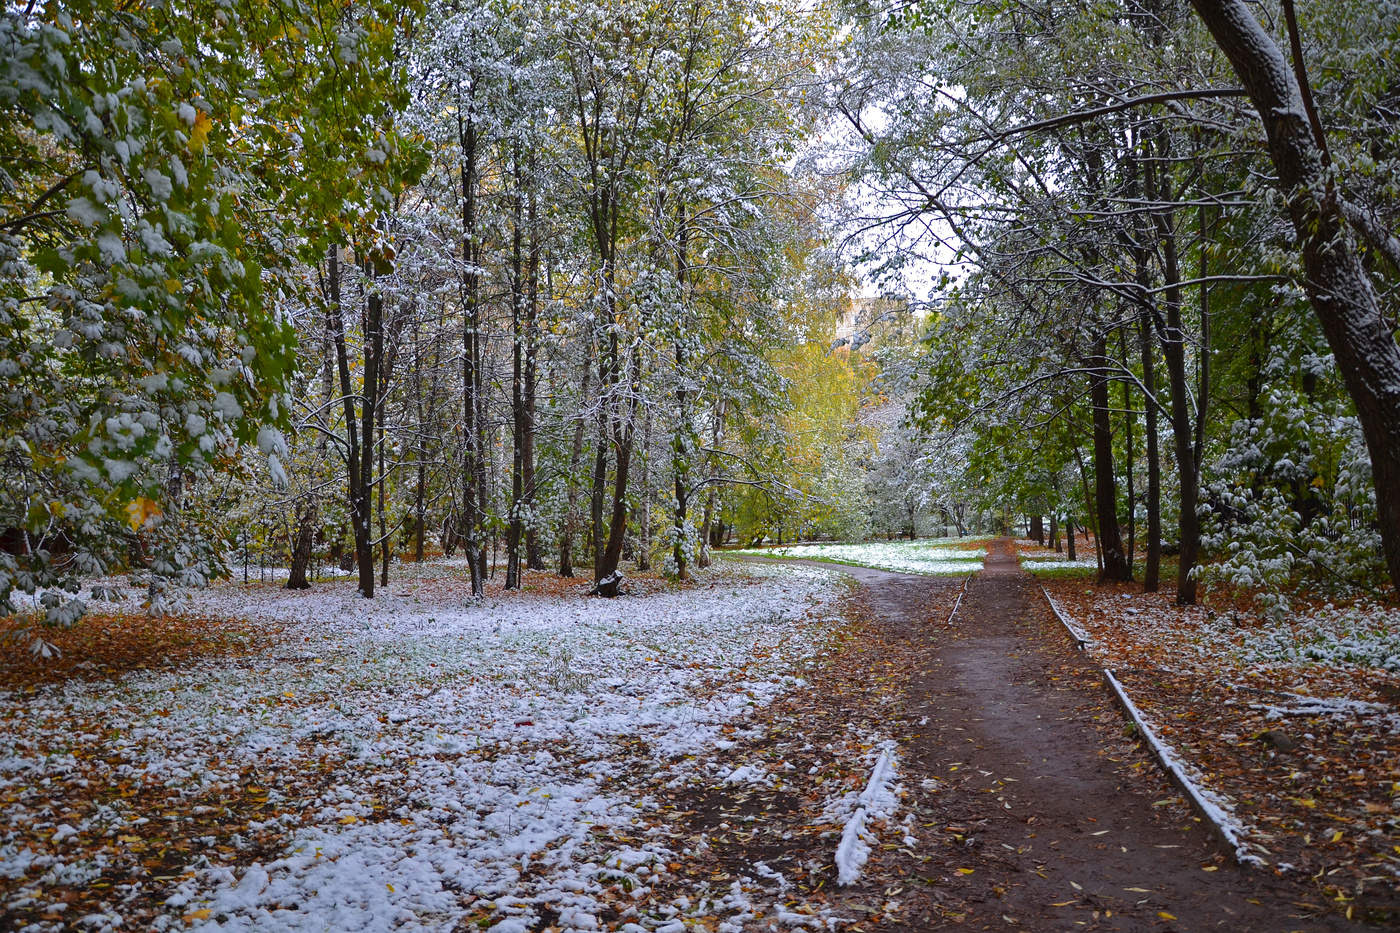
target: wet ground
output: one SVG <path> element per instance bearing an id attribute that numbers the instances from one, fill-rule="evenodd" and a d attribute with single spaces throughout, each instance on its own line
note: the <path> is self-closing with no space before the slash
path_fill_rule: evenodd
<path id="1" fill-rule="evenodd" d="M 868 616 L 866 634 L 845 650 L 846 681 L 853 664 L 877 675 L 885 704 L 876 718 L 901 747 L 901 774 L 915 818 L 915 846 L 892 845 L 871 862 L 866 881 L 839 898 L 852 907 L 896 900 L 899 907 L 861 924 L 867 929 L 1204 930 L 1278 931 L 1348 929 L 1354 926 L 1322 903 L 1307 880 L 1236 865 L 1133 738 L 1093 664 L 1076 650 L 1019 564 L 1009 540 L 993 544 L 983 570 L 972 578 L 951 623 L 946 619 L 963 579 L 909 576 L 853 567 L 840 568 L 860 582 Z M 871 718 L 872 698 L 855 684 L 817 684 L 828 700 L 822 718 Z"/>

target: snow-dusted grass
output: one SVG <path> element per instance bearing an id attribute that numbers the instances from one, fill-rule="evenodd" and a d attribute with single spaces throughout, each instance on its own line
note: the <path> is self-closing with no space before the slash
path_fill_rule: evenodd
<path id="1" fill-rule="evenodd" d="M 1238 649 L 1243 663 L 1291 664 L 1310 663 L 1343 667 L 1371 667 L 1400 675 L 1400 610 L 1364 603 L 1344 608 L 1328 605 L 1266 624 L 1254 630 Z M 1222 620 L 1213 620 L 1214 627 L 1222 627 Z"/>
<path id="2" fill-rule="evenodd" d="M 1097 562 L 1095 558 L 1069 560 L 1065 557 L 1036 555 L 1035 556 L 1021 555 L 1021 566 L 1033 575 L 1048 577 L 1068 577 L 1092 575 L 1097 569 Z"/>
<path id="3" fill-rule="evenodd" d="M 286 844 L 254 865 L 242 851 L 206 853 L 164 889 L 167 911 L 153 929 L 248 930 L 449 929 L 469 920 L 508 933 L 530 929 L 547 903 L 561 926 L 590 930 L 622 878 L 629 892 L 644 891 L 668 852 L 644 832 L 654 801 L 628 794 L 627 766 L 685 774 L 688 758 L 733 745 L 721 729 L 800 682 L 797 672 L 817 655 L 843 586 L 835 575 L 809 568 L 766 565 L 729 569 L 697 587 L 613 600 L 536 596 L 470 602 L 456 578 L 395 583 L 369 601 L 343 583 L 300 592 L 228 584 L 190 596 L 193 612 L 272 622 L 284 633 L 260 656 L 168 673 L 140 672 L 115 681 L 71 682 L 32 693 L 0 692 L 6 727 L 0 737 L 0 877 L 21 880 L 10 905 L 41 904 L 110 870 L 141 863 L 118 843 L 156 815 L 116 802 L 60 816 L 49 803 L 56 797 L 84 798 L 118 781 L 159 791 L 170 811 L 213 793 L 237 793 L 254 776 L 267 794 L 270 816 L 252 829 L 276 829 Z M 93 929 L 118 927 L 122 898 L 139 894 L 139 883 L 114 885 L 108 911 L 83 922 Z"/>
<path id="4" fill-rule="evenodd" d="M 859 543 L 812 543 L 739 551 L 733 553 L 823 561 L 906 573 L 932 575 L 958 575 L 980 570 L 986 553 L 985 548 L 966 546 L 985 539 L 977 538 L 940 538 L 929 539 Z"/>

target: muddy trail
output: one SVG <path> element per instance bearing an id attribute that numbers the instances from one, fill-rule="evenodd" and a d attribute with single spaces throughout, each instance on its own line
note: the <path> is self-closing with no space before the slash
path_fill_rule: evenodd
<path id="1" fill-rule="evenodd" d="M 1328 906 L 1309 880 L 1236 865 L 1135 740 L 1093 666 L 1059 627 L 1007 540 L 994 542 L 983 569 L 969 581 L 955 615 L 947 620 L 964 580 L 903 575 L 856 567 L 839 568 L 860 583 L 864 620 L 805 700 L 794 699 L 770 711 L 770 735 L 750 751 L 797 760 L 798 738 L 858 727 L 876 729 L 898 740 L 910 825 L 889 835 L 856 885 L 838 889 L 830 862 L 832 832 L 803 822 L 799 806 L 760 791 L 719 800 L 676 802 L 694 832 L 722 822 L 747 828 L 736 837 L 712 837 L 707 870 L 716 881 L 760 857 L 797 880 L 789 895 L 819 895 L 859 920 L 855 929 L 1205 930 L 1260 931 L 1356 929 Z"/>

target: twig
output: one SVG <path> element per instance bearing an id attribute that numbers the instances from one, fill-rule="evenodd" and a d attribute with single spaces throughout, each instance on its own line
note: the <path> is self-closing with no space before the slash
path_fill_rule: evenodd
<path id="1" fill-rule="evenodd" d="M 952 621 L 966 592 L 968 585 L 975 574 L 975 571 L 967 576 L 964 580 L 952 610 L 947 618 L 945 625 L 951 628 Z"/>

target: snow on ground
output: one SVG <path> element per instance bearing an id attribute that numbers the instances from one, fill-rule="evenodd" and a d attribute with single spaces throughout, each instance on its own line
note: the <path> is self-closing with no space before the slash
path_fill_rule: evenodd
<path id="1" fill-rule="evenodd" d="M 1085 589 L 1076 607 L 1079 624 L 1100 647 L 1110 667 L 1131 666 L 1146 652 L 1164 670 L 1216 677 L 1223 671 L 1242 676 L 1266 671 L 1273 679 L 1326 680 L 1344 689 L 1356 671 L 1381 671 L 1400 675 L 1400 610 L 1363 603 L 1341 609 L 1330 604 L 1276 621 L 1233 609 L 1221 611 L 1209 605 L 1175 607 L 1170 593 L 1143 594 L 1135 589 Z"/>
<path id="2" fill-rule="evenodd" d="M 0 692 L 6 725 L 0 741 L 0 877 L 23 880 L 9 904 L 43 904 L 53 889 L 126 873 L 122 840 L 154 816 L 117 799 L 59 819 L 48 802 L 65 794 L 94 798 L 117 783 L 163 792 L 171 807 L 216 793 L 263 792 L 272 815 L 250 830 L 274 830 L 285 843 L 278 851 L 218 851 L 212 846 L 163 890 L 167 913 L 154 919 L 152 929 L 243 930 L 443 929 L 468 921 L 506 933 L 529 928 L 547 915 L 564 928 L 593 929 L 621 878 L 630 892 L 644 891 L 668 852 L 644 832 L 654 800 L 628 796 L 627 756 L 643 755 L 642 767 L 685 774 L 691 757 L 727 747 L 722 728 L 801 682 L 796 673 L 817 656 L 843 586 L 836 575 L 805 567 L 766 565 L 731 569 L 698 587 L 612 600 L 538 596 L 470 602 L 441 579 L 395 582 L 372 600 L 359 599 L 345 583 L 300 592 L 225 584 L 190 596 L 194 612 L 267 621 L 283 631 L 261 656 L 174 672 L 138 672 L 113 681 L 69 682 L 32 693 Z M 121 900 L 137 896 L 139 883 L 113 885 L 110 910 L 82 921 L 90 929 L 121 927 Z M 631 917 L 649 930 L 675 918 Z M 60 914 L 33 929 L 64 929 Z M 762 779 L 734 772 L 731 781 Z"/>
<path id="3" fill-rule="evenodd" d="M 1230 815 L 1236 839 L 1275 868 L 1290 867 L 1318 879 L 1323 890 L 1346 900 L 1388 896 L 1400 874 L 1400 859 L 1393 847 L 1396 812 L 1400 812 L 1395 773 L 1400 734 L 1400 610 L 1361 602 L 1345 608 L 1326 604 L 1275 621 L 1229 600 L 1228 594 L 1207 593 L 1204 606 L 1178 607 L 1171 592 L 1145 594 L 1135 585 L 1087 585 L 1083 579 L 1045 580 L 1054 605 L 1088 638 L 1096 661 L 1113 670 L 1148 724 L 1216 810 Z"/>
<path id="4" fill-rule="evenodd" d="M 871 845 L 878 841 L 869 823 L 890 821 L 898 806 L 897 764 L 898 758 L 894 741 L 884 740 L 873 749 L 874 764 L 865 788 L 858 793 L 849 793 L 828 806 L 826 814 L 846 819 L 835 856 L 839 885 L 849 885 L 858 881 L 871 852 Z"/>
<path id="5" fill-rule="evenodd" d="M 876 541 L 865 543 L 811 543 L 741 551 L 735 553 L 826 561 L 863 566 L 905 573 L 940 575 L 965 574 L 980 570 L 986 553 L 985 548 L 971 548 L 964 545 L 981 539 L 942 538 L 898 541 Z"/>
<path id="6" fill-rule="evenodd" d="M 1070 560 L 1066 557 L 1045 555 L 1027 556 L 1022 555 L 1021 560 L 1021 566 L 1032 574 L 1052 572 L 1056 570 L 1073 568 L 1078 569 L 1097 569 L 1097 562 L 1095 558 Z"/>
<path id="7" fill-rule="evenodd" d="M 1162 740 L 1110 670 L 1104 670 L 1105 676 L 1137 728 L 1142 738 L 1167 771 L 1191 798 L 1194 806 L 1214 824 L 1239 862 L 1262 867 L 1265 863 L 1251 851 L 1246 841 L 1249 830 L 1237 815 L 1234 803 L 1228 798 L 1210 789 L 1200 771 L 1183 758 L 1172 745 Z"/>

